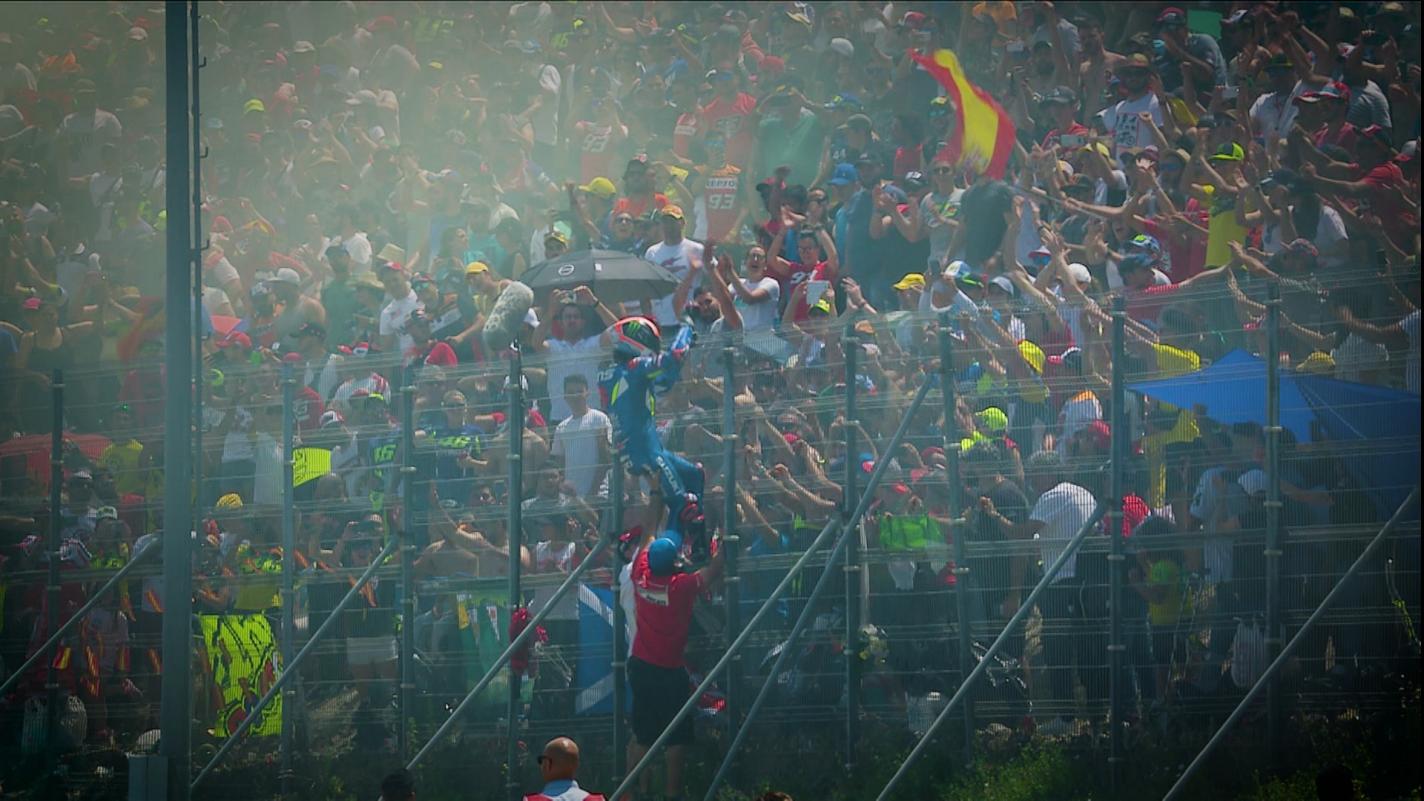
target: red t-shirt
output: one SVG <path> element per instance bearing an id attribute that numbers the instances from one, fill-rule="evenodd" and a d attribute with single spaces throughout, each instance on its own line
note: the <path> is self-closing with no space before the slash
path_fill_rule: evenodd
<path id="1" fill-rule="evenodd" d="M 1328 146 L 1338 146 L 1348 151 L 1353 151 L 1357 138 L 1357 129 L 1351 123 L 1345 123 L 1332 133 L 1328 126 L 1322 126 L 1313 136 L 1314 143 L 1317 148 L 1322 148 Z"/>
<path id="2" fill-rule="evenodd" d="M 612 211 L 614 215 L 625 212 L 636 218 L 643 217 L 650 211 L 649 204 L 646 199 L 625 196 L 620 198 L 616 201 Z M 653 204 L 659 210 L 668 205 L 668 199 L 664 194 L 655 193 L 653 197 Z"/>
<path id="3" fill-rule="evenodd" d="M 836 279 L 835 272 L 831 270 L 826 260 L 809 267 L 801 263 L 789 262 L 787 272 L 774 268 L 770 271 L 771 276 L 780 284 L 780 297 L 791 298 L 797 286 L 807 281 L 826 281 L 834 283 Z M 793 319 L 798 322 L 803 322 L 809 318 L 809 306 L 804 299 L 798 303 Z"/>
<path id="4" fill-rule="evenodd" d="M 703 581 L 699 573 L 680 573 L 669 576 L 653 576 L 649 566 L 647 549 L 643 548 L 635 559 L 631 573 L 635 594 L 636 635 L 631 653 L 640 660 L 656 666 L 673 669 L 684 667 L 684 652 L 689 630 L 693 605 L 703 589 Z"/>
<path id="5" fill-rule="evenodd" d="M 753 154 L 754 133 L 747 119 L 756 106 L 756 99 L 748 94 L 739 92 L 735 98 L 729 101 L 718 96 L 701 109 L 703 129 L 719 131 L 725 144 L 726 161 L 744 168 Z"/>
<path id="6" fill-rule="evenodd" d="M 585 184 L 598 177 L 606 177 L 612 174 L 613 144 L 627 137 L 628 131 L 625 125 L 615 132 L 614 127 L 587 121 L 581 121 L 574 124 L 577 133 L 576 140 L 579 144 L 581 181 Z"/>
<path id="7" fill-rule="evenodd" d="M 673 152 L 681 158 L 690 159 L 690 144 L 700 131 L 700 121 L 696 114 L 689 112 L 684 112 L 679 115 L 675 122 L 673 132 Z"/>
<path id="8" fill-rule="evenodd" d="M 1149 218 L 1144 225 L 1144 230 L 1159 241 L 1167 250 L 1171 263 L 1170 270 L 1163 269 L 1175 281 L 1185 280 L 1203 271 L 1205 264 L 1207 237 L 1200 235 L 1187 235 L 1181 243 L 1168 233 L 1166 227 L 1153 218 Z M 1205 212 L 1200 210 L 1195 197 L 1188 201 L 1186 210 L 1196 222 L 1204 226 L 1208 223 Z"/>

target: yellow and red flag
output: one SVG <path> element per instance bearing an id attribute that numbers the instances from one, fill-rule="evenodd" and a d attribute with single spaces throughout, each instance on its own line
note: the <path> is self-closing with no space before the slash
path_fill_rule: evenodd
<path id="1" fill-rule="evenodd" d="M 968 80 L 955 54 L 951 51 L 942 49 L 926 55 L 911 50 L 910 57 L 926 69 L 945 89 L 956 110 L 956 124 L 949 140 L 940 154 L 955 164 L 996 179 L 1002 178 L 1013 149 L 1015 126 L 1007 113 L 988 93 Z"/>

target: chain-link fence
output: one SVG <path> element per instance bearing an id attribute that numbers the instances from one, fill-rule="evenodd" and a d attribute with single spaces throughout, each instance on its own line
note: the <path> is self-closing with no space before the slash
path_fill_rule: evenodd
<path id="1" fill-rule="evenodd" d="M 726 787 L 750 792 L 815 748 L 842 766 L 856 763 L 847 736 L 906 746 L 924 732 L 1072 536 L 1121 481 L 1123 518 L 1096 525 L 1001 648 L 963 706 L 975 741 L 1032 736 L 1103 745 L 1111 730 L 1110 654 L 1121 653 L 1117 700 L 1125 754 L 1163 742 L 1203 741 L 1270 661 L 1272 613 L 1288 641 L 1417 480 L 1418 422 L 1396 417 L 1418 398 L 1380 386 L 1340 382 L 1293 360 L 1270 394 L 1266 362 L 1227 343 L 1150 334 L 1114 355 L 1108 326 L 1094 323 L 1081 349 L 1053 357 L 988 325 L 950 318 L 952 360 L 943 372 L 935 318 L 905 312 L 756 333 L 704 334 L 655 411 L 663 442 L 703 467 L 708 527 L 736 550 L 735 568 L 696 605 L 687 652 L 690 683 L 699 681 L 821 531 L 844 520 L 878 465 L 885 467 L 842 561 L 820 548 L 747 638 L 733 672 L 721 674 L 694 706 L 697 736 L 687 785 L 705 790 L 763 682 L 771 687 L 726 777 Z M 154 749 L 159 674 L 187 666 L 193 683 L 193 765 L 198 797 L 252 797 L 283 789 L 337 796 L 411 759 L 482 677 L 487 683 L 416 771 L 424 782 L 493 798 L 534 779 L 533 755 L 550 736 L 571 735 L 583 745 L 585 785 L 612 788 L 631 766 L 622 755 L 613 623 L 637 621 L 624 567 L 638 536 L 664 526 L 656 485 L 615 465 L 616 436 L 597 393 L 607 352 L 596 339 L 552 356 L 528 348 L 516 392 L 507 361 L 473 367 L 410 365 L 380 353 L 295 352 L 283 361 L 242 347 L 209 348 L 200 386 L 202 438 L 195 440 L 192 651 L 165 655 L 158 638 L 166 605 L 157 554 L 142 549 L 162 537 L 162 365 L 138 360 L 124 371 L 74 371 L 52 381 L 66 431 L 57 452 L 41 433 L 3 445 L 5 514 L 34 530 L 5 562 L 5 665 L 38 658 L 7 687 L 7 772 L 20 777 L 46 759 L 66 766 L 71 785 L 100 787 L 125 770 L 121 755 Z M 1280 715 L 1368 714 L 1396 707 L 1417 666 L 1418 527 L 1398 528 L 1280 676 Z M 496 661 L 533 615 L 543 622 L 506 667 Z M 1110 363 L 1124 364 L 1125 402 L 1113 426 Z M 46 651 L 38 646 L 88 601 L 94 605 Z M 790 629 L 804 615 L 801 635 L 769 676 Z M 146 557 L 103 594 L 100 587 L 140 552 Z M 947 729 L 939 746 L 948 758 L 965 744 Z M 299 651 L 303 659 L 279 693 L 271 689 Z M 554 590 L 578 568 L 582 578 L 555 601 Z M 813 605 L 807 601 L 826 570 L 835 573 Z M 941 372 L 955 389 L 946 419 Z"/>

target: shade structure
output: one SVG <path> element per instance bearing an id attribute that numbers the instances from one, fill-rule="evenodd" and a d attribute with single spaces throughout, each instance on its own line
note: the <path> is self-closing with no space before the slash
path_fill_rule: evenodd
<path id="1" fill-rule="evenodd" d="M 1282 368 L 1280 372 L 1280 424 L 1300 442 L 1339 442 L 1338 454 L 1362 486 L 1368 487 L 1376 504 L 1387 517 L 1420 479 L 1420 396 L 1387 387 L 1344 381 Z M 1201 370 L 1169 378 L 1133 383 L 1130 390 L 1184 408 L 1205 407 L 1207 417 L 1224 424 L 1247 422 L 1266 424 L 1266 364 L 1261 358 L 1237 349 Z"/>

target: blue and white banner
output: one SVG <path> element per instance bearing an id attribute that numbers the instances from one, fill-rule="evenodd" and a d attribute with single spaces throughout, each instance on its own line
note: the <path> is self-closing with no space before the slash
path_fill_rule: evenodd
<path id="1" fill-rule="evenodd" d="M 576 695 L 575 710 L 577 714 L 611 714 L 613 710 L 612 702 L 613 680 L 612 662 L 613 648 L 613 605 L 616 601 L 614 593 L 611 589 L 580 584 L 578 593 L 579 655 L 576 670 Z M 625 692 L 625 696 L 631 709 L 631 692 Z M 626 642 L 631 642 L 632 632 L 628 631 Z"/>

